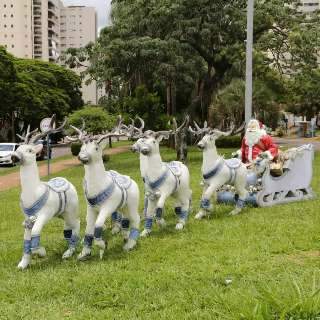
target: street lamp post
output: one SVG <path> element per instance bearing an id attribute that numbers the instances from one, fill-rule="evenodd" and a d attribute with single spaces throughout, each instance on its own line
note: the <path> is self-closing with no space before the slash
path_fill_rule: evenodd
<path id="1" fill-rule="evenodd" d="M 247 29 L 246 52 L 246 80 L 245 103 L 245 120 L 247 124 L 252 116 L 252 71 L 253 49 L 253 28 L 254 6 L 254 0 L 248 0 L 247 9 Z"/>

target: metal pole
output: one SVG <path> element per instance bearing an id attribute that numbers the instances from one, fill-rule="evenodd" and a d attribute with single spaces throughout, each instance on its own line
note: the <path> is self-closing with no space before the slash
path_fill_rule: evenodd
<path id="1" fill-rule="evenodd" d="M 247 30 L 246 53 L 246 80 L 245 103 L 245 120 L 247 124 L 252 116 L 252 71 L 253 49 L 253 28 L 254 6 L 254 0 L 248 0 L 247 11 Z"/>
<path id="2" fill-rule="evenodd" d="M 49 136 L 51 135 L 47 134 L 47 174 L 49 177 L 50 173 L 50 138 Z"/>

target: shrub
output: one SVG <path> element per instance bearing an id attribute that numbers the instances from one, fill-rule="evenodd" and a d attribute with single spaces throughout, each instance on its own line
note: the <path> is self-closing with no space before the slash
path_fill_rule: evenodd
<path id="1" fill-rule="evenodd" d="M 103 154 L 102 159 L 104 163 L 106 163 L 110 161 L 110 155 L 106 154 Z"/>
<path id="2" fill-rule="evenodd" d="M 116 123 L 116 116 L 111 115 L 100 107 L 94 106 L 87 106 L 82 109 L 78 110 L 74 112 L 70 115 L 69 120 L 70 124 L 78 127 L 82 127 L 82 118 L 85 122 L 85 129 L 86 131 L 94 134 L 98 134 L 106 130 L 111 130 Z"/>
<path id="3" fill-rule="evenodd" d="M 76 143 L 72 143 L 71 146 L 71 151 L 72 155 L 77 156 L 79 156 L 77 155 L 81 152 L 80 151 L 82 144 L 79 142 L 74 142 Z"/>
<path id="4" fill-rule="evenodd" d="M 219 148 L 240 148 L 241 146 L 241 137 L 239 136 L 231 136 L 227 137 L 223 137 L 217 140 L 216 142 L 216 146 Z"/>

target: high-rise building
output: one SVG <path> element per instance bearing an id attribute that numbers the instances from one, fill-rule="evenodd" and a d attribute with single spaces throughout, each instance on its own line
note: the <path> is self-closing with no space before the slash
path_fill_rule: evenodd
<path id="1" fill-rule="evenodd" d="M 80 48 L 85 46 L 91 42 L 95 42 L 97 38 L 97 20 L 95 8 L 82 6 L 69 6 L 61 9 L 60 16 L 60 47 L 61 53 L 70 48 Z M 97 104 L 97 89 L 96 82 L 92 81 L 89 85 L 85 85 L 85 83 L 88 78 L 83 80 L 82 90 L 84 102 L 88 103 Z M 74 70 L 79 74 L 85 70 L 85 67 L 81 67 Z"/>
<path id="2" fill-rule="evenodd" d="M 69 48 L 80 48 L 96 40 L 97 34 L 97 21 L 95 7 L 75 6 L 64 7 L 62 0 L 0 0 L 0 45 L 5 46 L 10 53 L 20 58 L 39 59 L 45 61 L 58 62 L 60 54 Z M 94 82 L 87 87 L 83 81 L 83 98 L 85 102 L 97 103 L 97 92 L 96 83 Z M 85 69 L 83 68 L 75 71 L 79 73 Z"/>

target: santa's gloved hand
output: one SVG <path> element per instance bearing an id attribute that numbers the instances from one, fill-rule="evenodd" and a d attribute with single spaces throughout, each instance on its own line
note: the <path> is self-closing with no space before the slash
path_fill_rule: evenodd
<path id="1" fill-rule="evenodd" d="M 260 152 L 259 157 L 262 159 L 267 159 L 271 161 L 273 158 L 270 152 L 269 151 L 265 151 L 261 153 Z"/>

